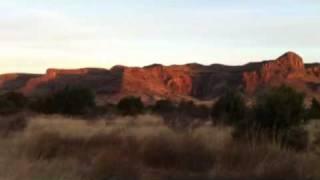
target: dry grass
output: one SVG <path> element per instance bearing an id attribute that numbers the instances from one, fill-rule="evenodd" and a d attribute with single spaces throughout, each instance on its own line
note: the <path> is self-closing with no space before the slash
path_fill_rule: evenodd
<path id="1" fill-rule="evenodd" d="M 18 115 L 4 116 L 0 116 L 0 136 L 5 137 L 7 137 L 16 132 L 17 132 L 21 131 L 25 129 L 27 125 L 27 121 L 24 115 L 25 114 L 16 114 Z"/>
<path id="2" fill-rule="evenodd" d="M 177 135 L 173 136 L 158 136 L 148 137 L 141 145 L 140 159 L 149 167 L 158 169 L 162 169 L 178 171 L 189 172 L 205 172 L 211 169 L 214 165 L 215 157 L 211 150 L 204 144 L 197 139 L 189 135 Z"/>
<path id="3" fill-rule="evenodd" d="M 136 163 L 134 159 L 130 159 L 133 157 L 128 157 L 127 154 L 118 149 L 114 148 L 110 148 L 100 153 L 93 161 L 93 169 L 91 174 L 92 178 L 100 180 L 107 179 L 117 178 L 125 180 L 132 180 L 139 179 L 140 175 L 139 168 Z"/>
<path id="4" fill-rule="evenodd" d="M 230 177 L 239 178 L 264 178 L 268 179 L 281 178 L 283 179 L 302 178 L 306 177 L 305 170 L 301 169 L 299 163 L 304 164 L 295 152 L 284 150 L 277 145 L 263 144 L 257 144 L 253 145 L 247 144 L 233 143 L 223 152 L 220 155 L 218 160 L 217 165 L 213 172 L 215 176 Z"/>
<path id="5" fill-rule="evenodd" d="M 320 120 L 313 120 L 305 126 L 305 128 L 309 133 L 309 142 L 310 146 L 309 148 L 313 151 L 320 155 Z"/>
<path id="6" fill-rule="evenodd" d="M 78 169 L 76 168 L 78 165 L 76 161 L 68 159 L 47 161 L 31 160 L 21 154 L 22 149 L 21 148 L 21 137 L 12 137 L 8 138 L 0 138 L 0 180 L 22 180 L 20 179 L 28 180 L 68 180 L 72 179 L 83 180 L 82 176 L 78 173 Z"/>
<path id="7" fill-rule="evenodd" d="M 142 115 L 135 118 L 133 117 L 124 117 L 112 119 L 107 120 L 103 119 L 93 121 L 89 121 L 78 119 L 67 118 L 62 116 L 57 115 L 51 116 L 46 116 L 44 115 L 31 119 L 25 133 L 26 136 L 32 136 L 32 134 L 42 132 L 54 132 L 58 133 L 62 136 L 67 137 L 73 137 L 88 138 L 96 135 L 107 134 L 118 132 L 124 134 L 128 134 L 132 133 L 139 136 L 145 136 L 151 133 L 160 133 L 163 131 L 170 131 L 170 129 L 165 126 L 161 118 L 156 116 L 146 115 Z"/>
<path id="8" fill-rule="evenodd" d="M 299 152 L 283 149 L 280 145 L 263 142 L 238 142 L 232 138 L 232 127 L 222 127 L 202 126 L 196 129 L 177 132 L 167 127 L 160 117 L 145 115 L 136 117 L 116 118 L 108 120 L 104 119 L 89 121 L 67 118 L 60 116 L 38 116 L 31 119 L 24 131 L 8 137 L 0 137 L 0 179 L 11 180 L 23 179 L 28 180 L 90 180 L 114 178 L 123 179 L 157 179 L 161 180 L 172 179 L 213 179 L 218 177 L 227 178 L 232 178 L 287 179 L 303 179 L 320 177 L 320 158 L 316 151 L 320 137 L 318 122 L 313 122 L 305 127 L 310 132 L 312 148 L 303 152 Z"/>

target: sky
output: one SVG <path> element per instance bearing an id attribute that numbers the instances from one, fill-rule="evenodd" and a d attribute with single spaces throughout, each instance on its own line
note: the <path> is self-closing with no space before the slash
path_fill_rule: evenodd
<path id="1" fill-rule="evenodd" d="M 276 58 L 287 51 L 294 51 L 301 55 L 306 62 L 320 62 L 320 0 L 314 0 L 195 0 L 56 0 L 0 0 L 0 73 L 19 72 L 42 73 L 48 68 L 70 68 L 93 67 L 109 68 L 115 65 L 142 66 L 158 63 L 167 65 L 192 63 L 211 64 L 218 63 L 232 65 L 238 65 L 253 61 L 258 61 Z"/>

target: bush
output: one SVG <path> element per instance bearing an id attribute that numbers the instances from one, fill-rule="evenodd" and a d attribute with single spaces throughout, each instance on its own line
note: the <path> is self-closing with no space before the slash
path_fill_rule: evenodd
<path id="1" fill-rule="evenodd" d="M 176 109 L 176 107 L 174 103 L 171 102 L 173 101 L 167 100 L 160 100 L 155 103 L 155 104 L 152 108 L 153 112 L 157 113 L 161 115 L 165 113 L 171 113 L 175 111 Z"/>
<path id="2" fill-rule="evenodd" d="M 309 136 L 308 132 L 304 129 L 299 127 L 294 127 L 296 128 L 292 128 L 284 135 L 283 140 L 283 145 L 284 145 L 289 148 L 298 151 L 302 151 L 307 149 L 309 144 Z"/>
<path id="3" fill-rule="evenodd" d="M 49 160 L 59 158 L 71 157 L 83 160 L 92 160 L 92 154 L 95 154 L 103 152 L 108 149 L 112 148 L 116 148 L 127 154 L 128 156 L 133 157 L 138 148 L 137 144 L 136 139 L 127 137 L 122 137 L 119 133 L 101 134 L 95 134 L 89 137 L 73 136 L 66 136 L 61 134 L 56 131 L 41 131 L 34 134 L 29 135 L 25 141 L 24 147 L 28 156 L 29 157 L 35 159 L 42 159 Z"/>
<path id="4" fill-rule="evenodd" d="M 223 121 L 227 123 L 228 124 L 235 124 L 244 119 L 246 114 L 247 108 L 245 104 L 245 102 L 242 96 L 237 92 L 229 90 L 213 105 L 212 112 L 212 117 Z"/>
<path id="5" fill-rule="evenodd" d="M 139 97 L 127 97 L 122 99 L 121 99 L 117 106 L 118 111 L 123 115 L 135 116 L 136 115 L 143 113 L 144 109 L 144 105 Z"/>
<path id="6" fill-rule="evenodd" d="M 245 140 L 252 140 L 257 142 L 262 141 L 275 141 L 280 144 L 288 148 L 296 150 L 304 150 L 308 145 L 308 134 L 302 127 L 303 119 L 305 115 L 304 100 L 304 95 L 287 86 L 280 86 L 282 87 L 275 88 L 265 93 L 257 98 L 256 103 L 253 109 L 254 118 L 248 119 L 237 125 L 235 130 L 233 134 L 235 138 L 239 138 Z"/>
<path id="7" fill-rule="evenodd" d="M 258 97 L 256 102 L 255 111 L 256 120 L 255 121 L 256 125 L 263 129 L 271 131 L 276 132 L 289 129 L 294 126 L 299 126 L 303 121 L 304 114 L 305 110 L 304 105 L 304 95 L 287 86 L 282 86 L 271 90 L 261 96 Z"/>
<path id="8" fill-rule="evenodd" d="M 170 170 L 186 171 L 193 172 L 205 172 L 211 169 L 213 165 L 215 159 L 213 153 L 203 144 L 199 141 L 194 138 L 187 136 L 182 137 L 177 139 L 173 139 L 169 137 L 157 136 L 148 139 L 142 147 L 141 156 L 142 161 L 147 165 L 153 168 L 156 168 Z"/>
<path id="9" fill-rule="evenodd" d="M 181 101 L 178 106 L 178 112 L 183 115 L 187 117 L 203 119 L 207 119 L 210 115 L 210 110 L 207 106 L 203 105 L 197 105 L 192 101 Z"/>
<path id="10" fill-rule="evenodd" d="M 7 136 L 11 134 L 12 133 L 22 131 L 26 128 L 27 124 L 27 122 L 26 118 L 22 115 L 18 115 L 14 116 L 0 117 L 0 131 L 2 136 Z"/>
<path id="11" fill-rule="evenodd" d="M 280 148 L 279 144 L 270 143 L 263 141 L 254 144 L 250 143 L 238 142 L 233 142 L 223 151 L 219 155 L 218 163 L 215 174 L 219 177 L 222 177 L 228 179 L 262 179 L 266 180 L 271 179 L 307 179 L 306 177 L 313 176 L 305 172 L 305 166 L 303 158 L 297 158 L 296 152 L 285 150 Z"/>
<path id="12" fill-rule="evenodd" d="M 139 178 L 139 170 L 137 166 L 138 163 L 136 163 L 125 154 L 121 152 L 121 150 L 113 148 L 109 148 L 111 149 L 107 149 L 102 153 L 95 158 L 93 164 L 92 176 L 94 179 L 101 180 L 113 179 L 130 180 L 138 180 Z"/>
<path id="13" fill-rule="evenodd" d="M 63 139 L 59 134 L 50 132 L 43 132 L 45 133 L 40 133 L 30 139 L 26 143 L 26 150 L 29 157 L 37 159 L 49 159 L 56 158 L 61 152 L 62 147 L 63 149 L 64 144 Z"/>
<path id="14" fill-rule="evenodd" d="M 50 95 L 44 99 L 41 99 L 37 101 L 35 105 L 37 110 L 41 112 L 50 114 L 54 113 L 58 113 L 70 115 L 78 115 L 87 113 L 89 110 L 94 108 L 95 106 L 95 97 L 92 91 L 88 89 L 82 88 L 72 88 L 66 87 L 66 88 L 53 94 L 54 95 Z"/>
<path id="15" fill-rule="evenodd" d="M 314 98 L 312 101 L 312 103 L 310 109 L 308 111 L 308 119 L 320 119 L 320 103 L 317 101 L 318 100 Z"/>
<path id="16" fill-rule="evenodd" d="M 209 108 L 205 105 L 198 105 L 196 104 L 192 101 L 181 101 L 176 105 L 169 101 L 170 102 L 161 102 L 161 106 L 156 104 L 158 109 L 158 114 L 164 118 L 164 122 L 169 126 L 172 128 L 176 129 L 180 129 L 193 128 L 200 125 L 205 121 L 201 121 L 203 120 L 208 120 L 210 116 L 210 108 Z"/>
<path id="17" fill-rule="evenodd" d="M 185 116 L 191 115 L 194 110 L 196 105 L 195 105 L 193 101 L 181 101 L 178 105 L 178 112 L 183 115 L 187 115 Z"/>
<path id="18" fill-rule="evenodd" d="M 0 113 L 5 114 L 10 114 L 15 113 L 21 110 L 27 105 L 28 101 L 28 100 L 23 94 L 15 92 L 10 92 L 8 93 L 2 94 L 0 97 Z"/>

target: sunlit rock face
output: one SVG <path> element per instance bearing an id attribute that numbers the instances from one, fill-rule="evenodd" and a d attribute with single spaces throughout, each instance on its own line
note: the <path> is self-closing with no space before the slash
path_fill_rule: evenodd
<path id="1" fill-rule="evenodd" d="M 185 98 L 203 100 L 211 100 L 219 96 L 224 93 L 226 89 L 233 89 L 241 91 L 248 96 L 252 96 L 263 89 L 284 84 L 291 86 L 311 97 L 318 97 L 320 90 L 320 64 L 304 64 L 303 60 L 300 56 L 293 52 L 287 52 L 275 60 L 251 63 L 241 66 L 228 66 L 217 64 L 206 66 L 198 64 L 192 64 L 165 66 L 158 64 L 142 67 L 137 67 L 115 66 L 109 70 L 99 68 L 67 69 L 48 69 L 46 73 L 42 75 L 24 74 L 10 74 L 0 75 L 0 91 L 19 91 L 29 96 L 42 95 L 50 94 L 67 86 L 74 86 L 90 88 L 94 90 L 99 96 L 107 97 L 106 100 L 112 100 L 116 101 L 124 96 L 131 95 L 139 96 L 148 101 L 164 98 L 178 99 Z"/>
<path id="2" fill-rule="evenodd" d="M 26 86 L 26 83 L 33 79 L 41 76 L 42 75 L 30 74 L 24 74 L 16 73 L 12 73 L 10 74 L 6 74 L 0 75 L 0 89 L 2 92 L 11 91 L 17 91 L 22 88 Z"/>
<path id="3" fill-rule="evenodd" d="M 277 59 L 277 60 L 264 64 L 261 73 L 262 82 L 267 83 L 273 80 L 281 80 L 289 78 L 293 78 L 299 76 L 303 76 L 305 72 L 304 64 L 302 58 L 296 54 L 291 52 L 288 52 Z"/>
<path id="4" fill-rule="evenodd" d="M 192 88 L 192 79 L 190 69 L 186 66 L 175 66 L 167 67 L 160 65 L 150 66 L 142 68 L 125 68 L 123 72 L 122 81 L 123 81 L 122 86 L 122 90 L 128 92 L 147 93 L 166 96 L 167 95 L 173 96 L 176 95 L 190 95 Z"/>
<path id="5" fill-rule="evenodd" d="M 280 85 L 285 84 L 292 86 L 300 90 L 306 89 L 305 85 L 309 82 L 319 83 L 319 78 L 318 69 L 320 66 L 315 66 L 308 68 L 306 68 L 302 58 L 297 54 L 292 52 L 288 52 L 281 56 L 277 59 L 273 61 L 264 62 L 262 66 L 258 69 L 250 72 L 243 72 L 243 78 L 244 88 L 246 93 L 254 93 L 260 88 Z"/>

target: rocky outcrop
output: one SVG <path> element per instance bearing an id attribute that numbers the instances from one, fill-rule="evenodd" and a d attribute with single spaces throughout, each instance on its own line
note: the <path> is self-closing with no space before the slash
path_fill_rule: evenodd
<path id="1" fill-rule="evenodd" d="M 112 73 L 108 70 L 104 69 L 92 68 L 84 68 L 82 69 L 69 70 L 57 69 L 48 69 L 45 75 L 39 76 L 40 77 L 33 78 L 26 82 L 25 86 L 21 88 L 22 92 L 27 95 L 32 95 L 36 94 L 40 95 L 45 94 L 56 91 L 63 88 L 67 86 L 78 86 L 91 88 L 97 91 L 98 93 L 103 91 L 107 92 L 111 91 L 112 92 L 118 91 L 112 89 L 119 89 L 119 80 L 122 78 L 117 76 L 118 73 Z M 109 83 L 108 87 L 104 89 L 107 83 Z"/>
<path id="2" fill-rule="evenodd" d="M 29 81 L 42 75 L 30 74 L 23 74 L 13 73 L 11 74 L 6 74 L 0 75 L 0 90 L 3 91 L 14 91 L 19 90 L 19 89 L 24 87 L 28 81 Z"/>
<path id="3" fill-rule="evenodd" d="M 87 68 L 71 70 L 61 69 L 48 69 L 45 75 L 13 74 L 0 75 L 0 91 L 8 91 L 13 90 L 22 92 L 29 96 L 46 94 L 54 92 L 67 86 L 76 86 L 87 87 L 95 90 L 99 97 L 106 97 L 106 100 L 116 100 L 124 96 L 131 95 L 141 96 L 148 101 L 159 98 L 180 98 L 184 97 L 205 100 L 210 100 L 224 93 L 227 88 L 242 90 L 249 95 L 253 95 L 257 92 L 266 88 L 282 84 L 286 84 L 306 93 L 308 96 L 318 96 L 320 89 L 320 64 L 304 64 L 302 58 L 298 55 L 289 51 L 275 60 L 255 63 L 251 63 L 241 66 L 228 66 L 217 64 L 206 66 L 195 64 L 164 66 L 157 64 L 144 67 L 134 67 L 116 66 L 110 69 Z M 102 98 L 98 100 L 105 100 Z"/>
<path id="4" fill-rule="evenodd" d="M 281 56 L 277 59 L 273 61 L 268 61 L 263 63 L 262 67 L 258 69 L 251 72 L 243 72 L 243 80 L 246 93 L 254 93 L 260 87 L 269 86 L 273 86 L 283 84 L 290 84 L 289 82 L 293 81 L 298 80 L 304 81 L 307 76 L 307 72 L 304 64 L 302 58 L 298 55 L 292 52 L 288 52 Z"/>
<path id="5" fill-rule="evenodd" d="M 252 72 L 244 72 L 243 74 L 243 78 L 245 90 L 247 93 L 251 93 L 250 94 L 255 92 L 256 91 L 258 87 L 261 82 L 259 73 L 256 71 Z"/>
<path id="6" fill-rule="evenodd" d="M 320 78 L 320 64 L 316 64 L 318 65 L 313 65 L 310 67 L 306 69 L 308 75 L 313 76 Z"/>
<path id="7" fill-rule="evenodd" d="M 169 95 L 190 95 L 192 88 L 192 82 L 191 73 L 189 68 L 185 66 L 176 66 L 166 67 L 159 65 L 151 66 L 143 68 L 125 68 L 123 72 L 122 81 L 122 91 L 129 92 L 145 93 L 164 96 Z"/>

